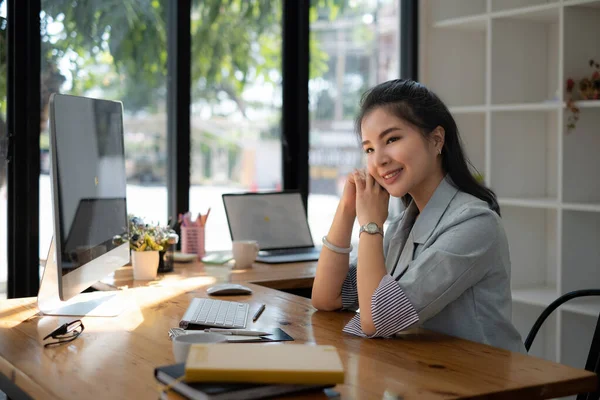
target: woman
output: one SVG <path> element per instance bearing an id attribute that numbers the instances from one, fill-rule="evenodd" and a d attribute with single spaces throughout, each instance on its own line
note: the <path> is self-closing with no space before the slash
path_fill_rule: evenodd
<path id="1" fill-rule="evenodd" d="M 408 80 L 394 80 L 377 85 L 364 95 L 356 125 L 367 160 L 367 171 L 356 171 L 349 175 L 331 227 L 323 242 L 312 293 L 312 303 L 319 310 L 357 309 L 360 305 L 360 312 L 344 328 L 345 332 L 368 337 L 387 337 L 418 324 L 428 329 L 514 351 L 525 352 L 521 337 L 511 322 L 510 264 L 508 245 L 501 221 L 499 207 L 494 193 L 476 181 L 470 171 L 462 149 L 456 124 L 447 108 L 436 95 L 419 83 Z M 396 220 L 391 221 L 384 236 L 382 226 L 388 215 L 389 195 L 401 198 L 407 208 Z M 357 260 L 349 265 L 350 241 L 355 217 L 361 225 Z"/>

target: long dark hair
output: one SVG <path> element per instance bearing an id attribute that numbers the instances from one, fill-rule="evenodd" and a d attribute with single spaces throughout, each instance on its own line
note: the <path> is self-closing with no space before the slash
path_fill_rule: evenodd
<path id="1" fill-rule="evenodd" d="M 405 79 L 398 79 L 382 83 L 368 90 L 362 95 L 360 111 L 356 120 L 356 130 L 359 136 L 361 135 L 361 124 L 365 115 L 374 109 L 381 107 L 396 116 L 418 128 L 426 139 L 436 127 L 441 126 L 445 131 L 445 138 L 442 150 L 442 168 L 448 174 L 457 188 L 487 202 L 490 208 L 500 216 L 500 208 L 495 193 L 475 179 L 469 167 L 475 172 L 476 170 L 464 154 L 456 122 L 446 106 L 437 95 L 420 83 Z M 407 194 L 401 198 L 406 207 L 413 198 Z"/>

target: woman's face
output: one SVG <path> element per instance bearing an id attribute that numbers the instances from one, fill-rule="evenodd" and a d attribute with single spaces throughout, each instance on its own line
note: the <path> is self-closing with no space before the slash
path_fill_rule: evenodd
<path id="1" fill-rule="evenodd" d="M 434 132 L 431 139 L 427 139 L 415 127 L 381 108 L 377 108 L 364 116 L 361 124 L 362 144 L 363 150 L 366 154 L 368 172 L 372 175 L 379 184 L 389 192 L 391 196 L 400 197 L 418 190 L 429 178 L 438 176 L 442 169 L 439 151 L 443 145 L 443 132 Z"/>

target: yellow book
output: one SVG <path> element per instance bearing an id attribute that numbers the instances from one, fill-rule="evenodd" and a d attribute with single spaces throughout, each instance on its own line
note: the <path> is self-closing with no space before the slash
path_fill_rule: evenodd
<path id="1" fill-rule="evenodd" d="M 260 383 L 293 384 L 336 384 L 344 382 L 344 369 L 336 348 L 328 345 L 310 345 L 300 344 L 278 345 L 259 345 L 251 343 L 226 344 L 195 344 L 191 346 L 185 367 L 185 382 L 237 382 Z"/>

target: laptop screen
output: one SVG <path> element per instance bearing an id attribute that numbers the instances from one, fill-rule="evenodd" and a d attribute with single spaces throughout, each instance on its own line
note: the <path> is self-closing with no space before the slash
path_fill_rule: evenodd
<path id="1" fill-rule="evenodd" d="M 260 193 L 224 194 L 223 199 L 229 225 L 232 240 L 257 240 L 261 250 L 268 250 L 307 247 L 314 246 L 300 193 L 294 192 L 279 192 L 275 193 Z"/>

